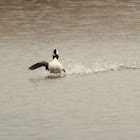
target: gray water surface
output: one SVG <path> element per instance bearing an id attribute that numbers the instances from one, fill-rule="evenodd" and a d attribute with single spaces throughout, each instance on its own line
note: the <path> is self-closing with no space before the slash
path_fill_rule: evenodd
<path id="1" fill-rule="evenodd" d="M 135 0 L 69 0 L 65 1 L 55 0 L 49 0 L 45 1 L 41 0 L 24 0 L 20 1 L 12 0 L 0 0 L 0 66 L 1 64 L 0 74 L 0 140 L 139 140 L 140 138 L 140 82 L 140 0 Z M 63 78 L 48 78 L 49 72 L 42 68 L 32 71 L 27 68 L 37 62 L 44 61 L 52 61 L 52 53 L 54 49 L 58 49 L 60 57 L 59 61 L 62 63 L 66 71 Z"/>

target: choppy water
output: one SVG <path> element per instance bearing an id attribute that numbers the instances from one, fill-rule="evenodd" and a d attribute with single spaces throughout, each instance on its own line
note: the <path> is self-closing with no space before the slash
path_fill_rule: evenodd
<path id="1" fill-rule="evenodd" d="M 3 140 L 47 140 L 111 140 L 140 140 L 140 113 L 139 109 L 140 103 L 140 49 L 140 0 L 78 0 L 49 0 L 45 1 L 41 0 L 20 1 L 8 0 L 0 0 L 0 63 L 1 67 L 0 72 L 0 128 L 0 139 Z M 52 61 L 52 53 L 55 48 L 59 50 L 60 60 L 67 72 L 63 78 L 49 78 L 46 76 L 50 73 L 41 68 L 31 72 L 28 67 L 37 62 L 46 60 L 47 61 Z"/>

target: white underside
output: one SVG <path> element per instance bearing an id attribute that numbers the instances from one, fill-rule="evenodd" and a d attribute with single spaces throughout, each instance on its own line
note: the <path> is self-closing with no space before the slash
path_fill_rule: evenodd
<path id="1" fill-rule="evenodd" d="M 54 59 L 52 62 L 49 62 L 49 69 L 50 73 L 61 73 L 64 68 L 59 61 L 55 58 Z"/>

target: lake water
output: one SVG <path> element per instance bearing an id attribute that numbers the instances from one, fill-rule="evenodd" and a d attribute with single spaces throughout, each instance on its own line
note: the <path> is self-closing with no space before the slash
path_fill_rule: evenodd
<path id="1" fill-rule="evenodd" d="M 0 72 L 0 140 L 140 140 L 140 0 L 49 0 L 0 0 L 0 63 L 1 67 Z M 60 61 L 66 69 L 66 75 L 62 78 L 48 78 L 49 72 L 42 68 L 32 71 L 27 68 L 39 61 L 52 61 L 52 53 L 54 49 L 59 49 Z"/>

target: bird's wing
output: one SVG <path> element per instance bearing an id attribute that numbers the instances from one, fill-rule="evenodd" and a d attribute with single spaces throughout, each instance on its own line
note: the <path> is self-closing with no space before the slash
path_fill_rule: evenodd
<path id="1" fill-rule="evenodd" d="M 46 70 L 48 70 L 48 62 L 42 61 L 44 62 L 40 62 L 35 64 L 28 68 L 31 70 L 37 69 L 38 68 L 44 66 L 46 67 Z"/>

